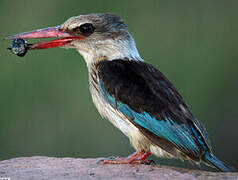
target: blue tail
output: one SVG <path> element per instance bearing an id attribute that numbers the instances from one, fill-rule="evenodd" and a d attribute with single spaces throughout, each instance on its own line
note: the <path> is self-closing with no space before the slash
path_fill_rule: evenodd
<path id="1" fill-rule="evenodd" d="M 218 169 L 219 171 L 224 172 L 234 172 L 234 169 L 231 168 L 226 165 L 216 157 L 216 156 L 209 152 L 206 152 L 203 159 L 204 162 L 212 167 L 214 167 Z"/>

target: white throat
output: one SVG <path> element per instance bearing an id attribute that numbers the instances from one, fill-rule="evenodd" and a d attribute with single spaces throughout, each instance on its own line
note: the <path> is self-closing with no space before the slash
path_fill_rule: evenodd
<path id="1" fill-rule="evenodd" d="M 135 44 L 134 40 L 127 41 L 115 40 L 108 39 L 108 40 L 101 41 L 97 41 L 96 43 L 90 45 L 81 45 L 77 48 L 79 53 L 82 55 L 85 60 L 87 64 L 87 66 L 89 66 L 97 61 L 104 59 L 110 60 L 119 59 L 125 59 L 132 60 L 143 61 L 143 60 L 140 56 Z"/>

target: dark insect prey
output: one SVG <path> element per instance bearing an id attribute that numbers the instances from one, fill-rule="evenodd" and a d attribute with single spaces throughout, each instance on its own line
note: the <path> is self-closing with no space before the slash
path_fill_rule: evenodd
<path id="1" fill-rule="evenodd" d="M 23 39 L 14 39 L 12 42 L 10 49 L 9 47 L 8 49 L 14 54 L 18 56 L 22 57 L 26 54 L 28 49 L 27 44 L 27 42 Z"/>

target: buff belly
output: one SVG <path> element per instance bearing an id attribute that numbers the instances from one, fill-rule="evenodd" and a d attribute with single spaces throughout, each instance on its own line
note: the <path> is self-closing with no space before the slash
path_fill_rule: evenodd
<path id="1" fill-rule="evenodd" d="M 163 157 L 172 158 L 173 156 L 165 151 L 155 144 L 151 142 L 148 138 L 143 135 L 140 130 L 129 121 L 126 116 L 125 116 L 110 105 L 110 104 L 106 103 L 98 90 L 95 86 L 91 86 L 90 90 L 91 90 L 92 97 L 93 101 L 101 116 L 108 119 L 111 123 L 119 129 L 129 138 L 130 142 L 137 152 L 139 152 L 143 151 L 150 152 L 158 157 Z"/>

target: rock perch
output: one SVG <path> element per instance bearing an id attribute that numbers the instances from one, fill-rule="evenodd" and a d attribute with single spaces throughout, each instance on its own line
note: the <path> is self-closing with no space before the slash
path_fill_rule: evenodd
<path id="1" fill-rule="evenodd" d="M 204 180 L 208 179 L 210 180 L 215 179 L 238 180 L 238 173 L 220 173 L 186 169 L 178 168 L 156 165 L 127 165 L 129 164 L 121 165 L 114 165 L 98 163 L 102 158 L 91 159 L 71 158 L 61 158 L 51 157 L 35 156 L 33 157 L 23 157 L 15 158 L 7 160 L 0 161 L 0 178 L 8 178 L 10 180 L 76 180 L 80 179 L 85 180 L 107 180 L 111 179 L 116 180 L 122 179 L 131 180 L 169 180 L 173 179 L 180 180 L 187 180 L 185 179 L 193 180 L 200 179 Z"/>

